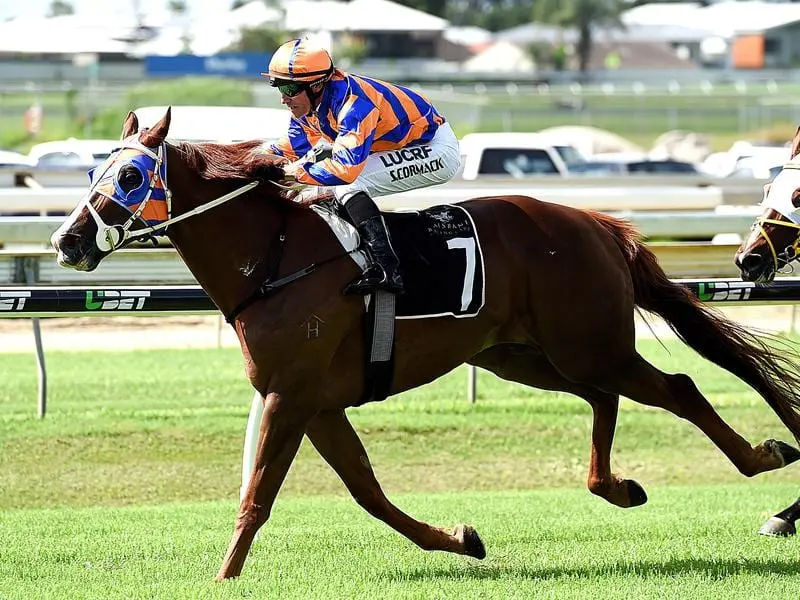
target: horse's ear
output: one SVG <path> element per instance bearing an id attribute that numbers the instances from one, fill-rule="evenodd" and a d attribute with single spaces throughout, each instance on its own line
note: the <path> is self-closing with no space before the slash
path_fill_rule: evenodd
<path id="1" fill-rule="evenodd" d="M 120 140 L 123 140 L 134 134 L 138 132 L 139 125 L 138 123 L 138 119 L 135 113 L 131 111 L 128 114 L 123 125 L 121 136 Z"/>
<path id="2" fill-rule="evenodd" d="M 143 135 L 140 141 L 145 145 L 149 147 L 155 147 L 164 142 L 168 134 L 171 120 L 171 107 L 168 107 L 164 117 L 144 134 Z"/>
<path id="3" fill-rule="evenodd" d="M 792 159 L 800 153 L 800 127 L 798 127 L 792 142 L 791 150 L 791 154 L 790 158 Z"/>

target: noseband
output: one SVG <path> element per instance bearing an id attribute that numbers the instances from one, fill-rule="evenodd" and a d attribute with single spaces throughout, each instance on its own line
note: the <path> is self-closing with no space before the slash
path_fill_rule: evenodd
<path id="1" fill-rule="evenodd" d="M 172 194 L 167 184 L 166 169 L 166 142 L 162 142 L 155 150 L 145 146 L 138 141 L 138 133 L 122 141 L 120 149 L 113 155 L 99 177 L 94 177 L 88 192 L 78 205 L 78 209 L 85 206 L 97 225 L 96 244 L 101 251 L 111 252 L 122 246 L 126 241 L 164 233 L 168 226 L 209 210 L 245 193 L 259 185 L 259 181 L 252 181 L 228 193 L 177 216 L 172 216 Z M 126 149 L 137 150 L 152 161 L 152 170 L 148 168 L 149 180 L 145 182 L 148 189 L 143 200 L 135 211 L 131 211 L 126 205 L 124 199 L 120 198 L 117 189 L 112 193 L 105 192 L 97 186 L 119 159 L 121 151 Z M 167 219 L 159 223 L 135 230 L 131 228 L 138 222 L 159 181 L 165 195 L 167 206 Z M 98 211 L 91 203 L 91 199 L 94 194 L 99 194 L 129 211 L 131 215 L 123 224 L 109 225 L 104 222 Z"/>
<path id="2" fill-rule="evenodd" d="M 790 221 L 775 219 L 771 219 L 759 216 L 753 224 L 752 229 L 758 228 L 759 234 L 765 241 L 771 252 L 776 272 L 787 274 L 793 271 L 790 263 L 797 258 L 800 253 L 800 225 L 794 223 Z M 776 251 L 775 246 L 764 227 L 765 224 L 769 224 L 794 229 L 796 233 L 795 241 L 791 244 L 787 246 L 780 252 Z M 785 267 L 789 267 L 787 271 L 783 272 L 779 270 Z"/>

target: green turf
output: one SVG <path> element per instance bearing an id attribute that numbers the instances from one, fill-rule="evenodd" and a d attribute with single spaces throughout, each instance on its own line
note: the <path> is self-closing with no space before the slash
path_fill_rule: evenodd
<path id="1" fill-rule="evenodd" d="M 236 506 L 231 501 L 149 507 L 70 510 L 25 510 L 0 513 L 5 525 L 0 531 L 0 597 L 5 599 L 64 598 L 141 599 L 252 598 L 535 598 L 780 599 L 798 597 L 800 548 L 795 540 L 765 539 L 754 534 L 767 505 L 796 492 L 793 485 L 748 485 L 659 488 L 649 505 L 627 511 L 613 507 L 581 490 L 565 490 L 399 495 L 396 499 L 403 508 L 433 523 L 471 522 L 482 532 L 489 555 L 483 562 L 452 555 L 425 553 L 368 516 L 348 500 L 337 498 L 297 498 L 279 503 L 268 526 L 255 545 L 241 578 L 220 585 L 211 582 L 226 544 Z"/>
<path id="2" fill-rule="evenodd" d="M 237 350 L 49 352 L 50 407 L 45 421 L 35 419 L 36 377 L 31 354 L 0 354 L 0 598 L 357 598 L 794 598 L 800 582 L 796 541 L 762 539 L 753 533 L 765 517 L 798 495 L 796 467 L 745 480 L 700 432 L 674 416 L 623 401 L 612 462 L 614 470 L 641 482 L 652 499 L 643 507 L 622 511 L 585 491 L 591 415 L 586 403 L 570 396 L 532 390 L 480 373 L 478 403 L 472 407 L 465 398 L 465 373 L 461 368 L 429 386 L 350 412 L 388 495 L 414 515 L 446 527 L 462 521 L 474 524 L 485 538 L 491 556 L 483 563 L 461 557 L 424 553 L 360 510 L 348 498 L 340 482 L 305 443 L 240 581 L 211 585 L 231 533 L 239 485 L 243 431 L 251 394 Z M 728 422 L 753 442 L 769 437 L 792 439 L 762 400 L 736 379 L 708 364 L 677 343 L 642 340 L 639 349 L 664 370 L 689 372 Z"/>

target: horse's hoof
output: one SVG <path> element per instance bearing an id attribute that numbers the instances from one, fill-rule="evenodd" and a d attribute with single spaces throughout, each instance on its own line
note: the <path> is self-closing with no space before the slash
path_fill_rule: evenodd
<path id="1" fill-rule="evenodd" d="M 642 505 L 646 503 L 648 498 L 646 493 L 642 486 L 633 480 L 626 480 L 627 493 L 629 498 L 629 507 L 634 507 Z"/>
<path id="2" fill-rule="evenodd" d="M 800 457 L 800 451 L 792 446 L 781 441 L 773 440 L 777 450 L 781 457 L 785 466 L 797 461 Z"/>
<path id="3" fill-rule="evenodd" d="M 469 556 L 479 559 L 484 559 L 486 556 L 485 546 L 474 528 L 468 525 L 464 525 L 459 527 L 461 531 L 457 533 L 457 536 L 462 538 L 464 546 L 464 553 Z"/>
<path id="4" fill-rule="evenodd" d="M 775 516 L 773 516 L 764 523 L 758 531 L 758 534 L 766 536 L 779 537 L 788 537 L 796 534 L 796 530 L 795 525 L 791 522 Z"/>

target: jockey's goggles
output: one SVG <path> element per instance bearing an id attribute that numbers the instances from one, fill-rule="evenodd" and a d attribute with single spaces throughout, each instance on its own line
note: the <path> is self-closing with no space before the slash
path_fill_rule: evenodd
<path id="1" fill-rule="evenodd" d="M 303 83 L 285 80 L 273 79 L 270 83 L 272 87 L 276 87 L 283 96 L 290 97 L 294 97 L 298 95 L 306 89 L 306 85 Z"/>

